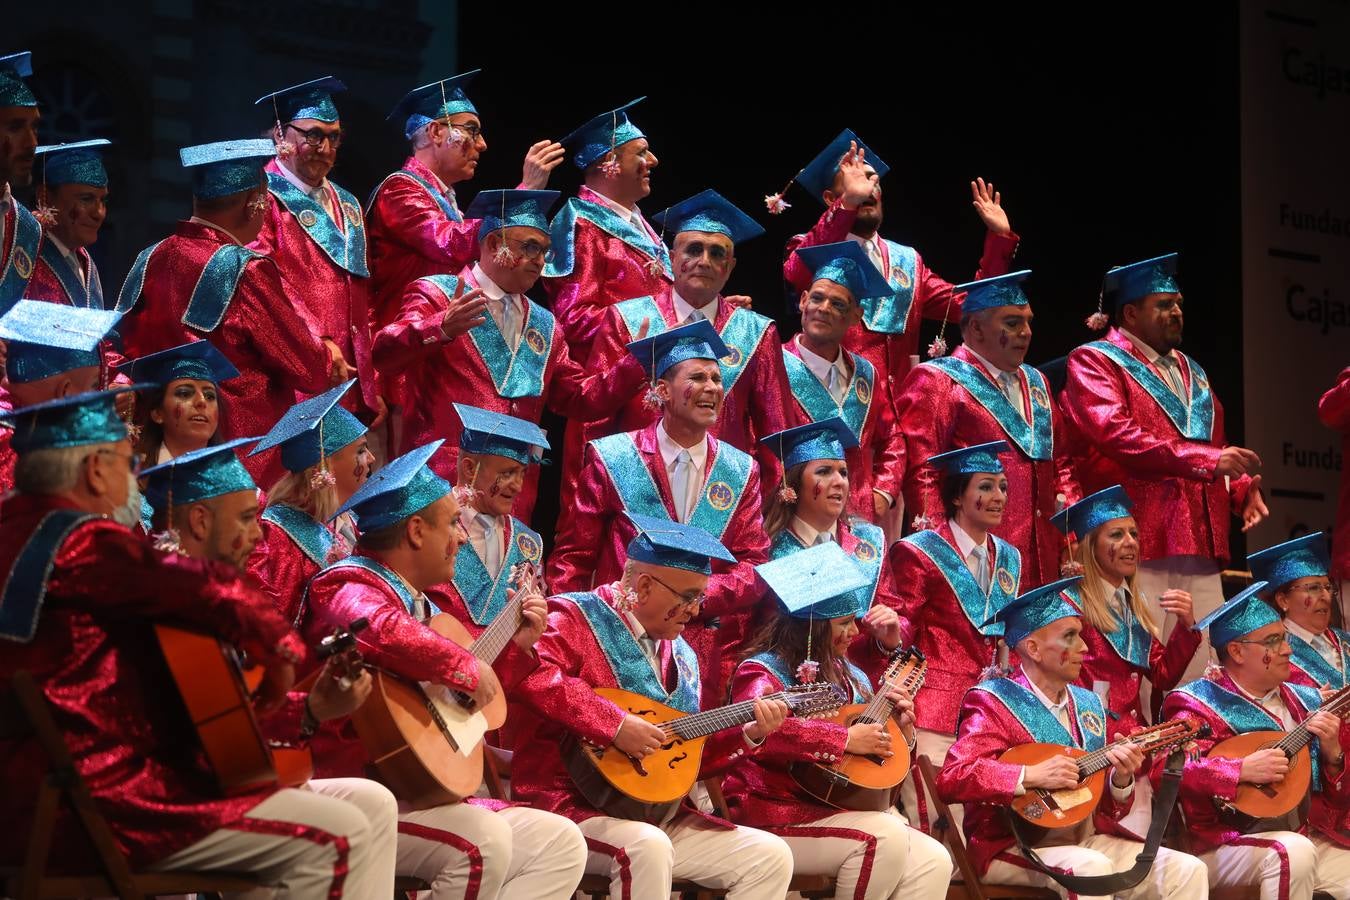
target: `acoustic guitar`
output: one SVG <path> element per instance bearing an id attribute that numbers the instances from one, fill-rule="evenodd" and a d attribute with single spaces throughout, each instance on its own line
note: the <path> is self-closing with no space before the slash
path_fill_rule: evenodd
<path id="1" fill-rule="evenodd" d="M 601 748 L 582 740 L 569 740 L 562 751 L 572 781 L 590 804 L 614 817 L 663 824 L 672 818 L 698 778 L 705 739 L 711 734 L 755 721 L 753 701 L 744 701 L 689 715 L 644 696 L 618 688 L 594 688 L 597 695 L 631 714 L 661 727 L 668 738 L 657 751 L 642 759 L 632 757 L 612 745 Z M 791 687 L 762 699 L 785 701 L 793 715 L 815 715 L 836 710 L 845 699 L 838 688 L 825 682 Z"/>
<path id="2" fill-rule="evenodd" d="M 894 705 L 885 695 L 897 684 L 913 696 L 922 684 L 926 671 L 926 659 L 915 647 L 895 651 L 882 676 L 876 692 L 868 703 L 845 705 L 832 716 L 833 721 L 846 727 L 861 723 L 882 723 L 891 739 L 893 756 L 846 754 L 837 763 L 827 764 L 802 761 L 794 762 L 790 768 L 795 780 L 804 791 L 824 804 L 850 810 L 884 810 L 891 806 L 894 788 L 902 782 L 910 770 L 911 758 L 909 748 L 897 722 L 893 719 Z"/>
<path id="3" fill-rule="evenodd" d="M 1245 782 L 1238 783 L 1235 797 L 1231 802 L 1215 798 L 1214 802 L 1219 811 L 1245 827 L 1256 820 L 1283 816 L 1297 807 L 1309 792 L 1312 771 L 1309 744 L 1314 737 L 1304 721 L 1288 732 L 1276 730 L 1247 732 L 1216 743 L 1206 756 L 1240 759 L 1262 749 L 1273 748 L 1281 750 L 1289 760 L 1289 771 L 1279 782 L 1258 785 Z M 1341 717 L 1350 708 L 1350 687 L 1345 687 L 1326 699 L 1318 709 Z"/>
<path id="4" fill-rule="evenodd" d="M 209 766 L 223 795 L 241 794 L 268 787 L 295 787 L 309 780 L 313 772 L 312 756 L 307 748 L 275 747 L 262 735 L 252 703 L 263 676 L 263 667 L 246 665 L 240 653 L 229 644 L 213 636 L 183 627 L 155 624 L 156 637 L 174 683 L 188 713 Z M 315 654 L 320 660 L 356 646 L 353 634 L 367 626 L 366 619 L 357 619 L 346 630 L 324 639 Z"/>
<path id="5" fill-rule="evenodd" d="M 375 777 L 416 810 L 460 801 L 477 791 L 483 776 L 484 736 L 504 724 L 508 707 L 502 691 L 479 710 L 467 694 L 433 682 L 414 682 L 373 667 L 374 685 L 370 698 L 350 717 L 372 764 Z M 534 565 L 524 561 L 512 567 L 508 578 L 514 589 L 513 596 L 476 640 L 454 616 L 443 613 L 431 617 L 426 624 L 435 632 L 470 651 L 483 666 L 491 666 L 512 639 L 521 622 L 521 609 L 526 596 L 542 593 Z"/>
<path id="6" fill-rule="evenodd" d="M 1037 764 L 1057 755 L 1066 756 L 1077 760 L 1079 781 L 1073 788 L 1056 789 L 1032 788 L 1012 800 L 1012 810 L 1028 822 L 1044 828 L 1062 828 L 1074 826 L 1092 814 L 1100 801 L 1105 786 L 1106 770 L 1112 765 L 1106 754 L 1115 747 L 1133 746 L 1146 753 L 1166 753 L 1208 733 L 1208 726 L 1188 719 L 1177 719 L 1149 727 L 1129 736 L 1122 737 L 1095 751 L 1057 744 L 1031 743 L 1010 748 L 999 758 L 1000 762 L 1029 766 Z"/>

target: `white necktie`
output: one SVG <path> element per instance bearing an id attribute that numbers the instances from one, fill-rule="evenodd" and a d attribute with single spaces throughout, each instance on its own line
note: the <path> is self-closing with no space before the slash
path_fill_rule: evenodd
<path id="1" fill-rule="evenodd" d="M 682 324 L 691 324 L 696 322 L 705 320 L 707 318 L 700 309 L 692 309 L 690 313 Z"/>
<path id="2" fill-rule="evenodd" d="M 483 530 L 484 538 L 484 549 L 483 562 L 491 577 L 496 578 L 501 568 L 501 542 L 496 532 L 496 517 L 480 512 L 476 517 Z"/>
<path id="3" fill-rule="evenodd" d="M 310 190 L 309 194 L 312 199 L 321 206 L 331 219 L 335 219 L 334 212 L 328 192 L 325 186 L 321 186 Z"/>
<path id="4" fill-rule="evenodd" d="M 847 388 L 847 384 L 837 365 L 832 364 L 829 370 L 827 389 L 837 404 L 842 404 Z"/>
<path id="5" fill-rule="evenodd" d="M 875 239 L 865 242 L 864 246 L 867 254 L 879 272 L 886 276 L 884 263 L 879 246 L 879 240 Z"/>
<path id="6" fill-rule="evenodd" d="M 692 477 L 693 468 L 691 456 L 688 451 L 682 449 L 677 455 L 672 473 L 671 484 L 673 498 L 679 522 L 683 523 L 687 520 L 689 488 Z"/>
<path id="7" fill-rule="evenodd" d="M 812 545 L 817 545 L 829 543 L 833 541 L 833 536 L 828 532 L 819 532 L 816 537 Z"/>
<path id="8" fill-rule="evenodd" d="M 1171 391 L 1180 399 L 1185 399 L 1182 389 L 1182 384 L 1176 359 L 1170 354 L 1158 358 L 1158 367 L 1163 375 L 1163 379 Z"/>
<path id="9" fill-rule="evenodd" d="M 515 297 L 509 293 L 501 297 L 501 321 L 500 325 L 503 337 L 508 347 L 514 351 L 519 341 L 519 325 L 517 321 L 517 307 Z"/>
<path id="10" fill-rule="evenodd" d="M 983 593 L 988 596 L 990 585 L 990 578 L 987 549 L 983 546 L 978 546 L 973 548 L 968 557 L 968 564 Z"/>

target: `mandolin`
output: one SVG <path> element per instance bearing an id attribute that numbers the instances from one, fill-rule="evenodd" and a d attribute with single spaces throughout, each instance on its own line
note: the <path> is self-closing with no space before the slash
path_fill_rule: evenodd
<path id="1" fill-rule="evenodd" d="M 1106 753 L 1114 747 L 1132 745 L 1146 753 L 1165 753 L 1208 734 L 1208 726 L 1188 719 L 1178 719 L 1158 724 L 1112 742 L 1099 750 L 1089 751 L 1059 744 L 1031 743 L 1009 748 L 998 761 L 1026 766 L 1035 765 L 1057 755 L 1076 758 L 1080 782 L 1073 788 L 1051 790 L 1040 788 L 1030 789 L 1012 800 L 1012 810 L 1028 822 L 1044 828 L 1061 828 L 1074 826 L 1093 813 L 1099 803 L 1105 786 L 1106 772 L 1111 765 Z"/>
<path id="2" fill-rule="evenodd" d="M 869 703 L 845 705 L 832 716 L 833 721 L 846 727 L 857 723 L 884 723 L 891 740 L 893 756 L 845 754 L 841 760 L 832 764 L 799 761 L 792 764 L 791 771 L 799 786 L 810 795 L 824 804 L 850 810 L 884 810 L 891 806 L 893 790 L 907 776 L 911 762 L 910 750 L 898 724 L 892 717 L 895 705 L 885 696 L 893 686 L 900 686 L 913 697 L 923 683 L 927 665 L 922 653 L 914 648 L 895 650 Z"/>
<path id="3" fill-rule="evenodd" d="M 660 726 L 669 738 L 655 753 L 639 760 L 612 746 L 600 747 L 575 739 L 564 747 L 564 758 L 575 785 L 590 804 L 615 817 L 661 824 L 669 821 L 698 778 L 704 744 L 708 735 L 755 721 L 753 701 L 744 701 L 688 715 L 644 696 L 618 688 L 595 688 L 595 693 L 630 714 Z M 793 715 L 815 715 L 836 710 L 844 702 L 840 691 L 829 683 L 799 685 L 761 698 L 786 702 Z"/>
<path id="4" fill-rule="evenodd" d="M 375 776 L 405 802 L 417 810 L 459 801 L 477 791 L 483 776 L 483 740 L 487 732 L 500 728 L 506 719 L 507 703 L 503 691 L 478 710 L 467 694 L 434 682 L 414 682 L 372 667 L 374 685 L 370 698 L 350 717 L 373 765 Z M 521 622 L 521 608 L 527 595 L 542 593 L 535 567 L 526 561 L 511 568 L 509 579 L 515 590 L 512 597 L 476 640 L 456 618 L 446 613 L 436 614 L 425 624 L 438 634 L 469 650 L 484 665 L 492 665 L 514 636 Z"/>
<path id="5" fill-rule="evenodd" d="M 1280 817 L 1295 809 L 1309 793 L 1312 771 L 1309 745 L 1314 737 L 1304 721 L 1288 732 L 1276 730 L 1247 732 L 1216 743 L 1206 756 L 1240 759 L 1261 749 L 1274 748 L 1283 751 L 1289 760 L 1289 772 L 1278 782 L 1261 785 L 1239 782 L 1234 800 L 1228 802 L 1215 797 L 1215 804 L 1221 813 L 1241 819 L 1246 824 L 1254 820 Z M 1326 699 L 1316 711 L 1326 711 L 1339 716 L 1350 710 L 1350 687 L 1345 687 Z"/>

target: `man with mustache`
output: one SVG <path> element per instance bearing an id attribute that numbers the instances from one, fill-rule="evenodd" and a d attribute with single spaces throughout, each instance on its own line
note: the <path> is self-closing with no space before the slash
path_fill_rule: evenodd
<path id="1" fill-rule="evenodd" d="M 1178 350 L 1182 342 L 1184 298 L 1175 276 L 1178 259 L 1174 253 L 1109 270 L 1103 284 L 1103 302 L 1114 309 L 1116 326 L 1103 339 L 1083 345 L 1069 355 L 1061 408 L 1073 433 L 1074 469 L 1087 493 L 1120 483 L 1133 503 L 1135 517 L 1144 525 L 1138 581 L 1167 637 L 1176 623 L 1156 603 L 1169 588 L 1190 592 L 1196 616 L 1203 617 L 1224 603 L 1220 572 L 1229 560 L 1230 515 L 1240 515 L 1245 533 L 1269 514 L 1261 492 L 1260 459 L 1253 450 L 1226 444 L 1223 408 L 1200 364 Z M 1209 654 L 1203 643 L 1187 670 L 1187 678 L 1198 678 Z"/>
<path id="2" fill-rule="evenodd" d="M 894 400 L 919 351 L 920 324 L 923 318 L 951 321 L 960 308 L 960 291 L 927 267 L 916 249 L 879 237 L 883 214 L 882 191 L 878 182 L 890 168 L 850 130 L 846 129 L 804 168 L 795 180 L 828 207 L 811 230 L 788 241 L 783 277 L 797 290 L 807 290 L 812 280 L 810 271 L 793 252 L 799 248 L 850 240 L 859 243 L 892 290 L 886 294 L 862 299 L 862 319 L 851 327 L 843 342 L 849 350 L 868 359 L 887 382 Z M 1013 231 L 994 186 L 981 179 L 971 183 L 972 205 L 987 229 L 982 257 L 975 279 L 1008 273 L 1020 239 Z"/>
<path id="3" fill-rule="evenodd" d="M 884 374 L 862 356 L 843 348 L 846 333 L 862 319 L 862 299 L 882 295 L 889 287 L 857 244 L 848 241 L 804 248 L 795 253 L 814 276 L 797 301 L 803 330 L 782 349 L 795 413 L 810 422 L 842 417 L 858 444 L 846 451 L 851 486 L 850 513 L 878 524 L 898 497 L 905 458 L 904 436 L 895 427 L 889 385 Z"/>
<path id="4" fill-rule="evenodd" d="M 733 561 L 715 560 L 700 611 L 684 637 L 696 650 L 703 673 L 704 704 L 717 705 L 723 700 L 736 649 L 748 636 L 747 625 L 761 594 L 754 589 L 754 566 L 768 559 L 769 541 L 762 524 L 759 467 L 750 456 L 711 435 L 725 399 L 719 360 L 729 353 L 709 321 L 703 320 L 630 343 L 629 350 L 643 364 L 653 382 L 648 395 L 661 406 L 661 419 L 641 429 L 589 441 L 571 505 L 563 505 L 555 547 L 548 564 L 548 581 L 553 592 L 581 591 L 621 578 L 626 548 L 635 533 L 629 512 L 695 525 L 719 539 L 730 551 Z"/>
<path id="5" fill-rule="evenodd" d="M 556 191 L 491 190 L 478 193 L 468 212 L 480 236 L 476 245 L 477 260 L 454 274 L 427 275 L 409 284 L 395 317 L 375 335 L 375 360 L 385 374 L 399 378 L 403 386 L 403 445 L 416 446 L 441 438 L 451 445 L 432 459 L 432 469 L 453 480 L 461 426 L 452 404 L 463 403 L 538 423 L 547 408 L 567 417 L 588 418 L 611 412 L 622 402 L 638 393 L 644 379 L 641 366 L 627 355 L 608 371 L 582 370 L 552 313 L 526 296 L 543 271 L 550 244 L 546 215 L 558 196 Z M 512 512 L 524 522 L 530 521 L 538 484 L 538 471 L 528 470 Z"/>
<path id="6" fill-rule="evenodd" d="M 1079 493 L 1064 446 L 1059 414 L 1043 374 L 1023 362 L 1031 339 L 1032 308 L 1020 285 L 1030 273 L 1026 270 L 958 286 L 966 294 L 961 315 L 962 344 L 949 356 L 930 360 L 912 369 L 897 401 L 900 429 L 905 435 L 910 459 L 905 481 L 906 510 L 913 512 L 920 526 L 941 521 L 944 517 L 937 473 L 923 461 L 954 448 L 1005 439 L 1013 450 L 1004 458 L 1008 496 L 1002 524 L 992 530 L 1021 552 L 1023 588 L 1033 588 L 1056 579 L 1060 570 L 1062 539 L 1050 520 L 1062 504 L 1078 502 Z"/>
<path id="7" fill-rule="evenodd" d="M 591 119 L 561 140 L 585 179 L 576 196 L 569 199 L 550 224 L 552 247 L 543 275 L 551 306 L 575 359 L 586 367 L 605 360 L 593 359 L 593 347 L 604 327 L 610 307 L 627 299 L 660 294 L 672 284 L 671 259 L 661 236 L 646 220 L 636 204 L 650 194 L 651 171 L 660 163 L 645 135 L 632 120 L 628 112 L 644 98 L 640 98 Z M 585 442 L 603 433 L 581 418 L 568 421 L 563 454 L 562 507 L 570 506 L 574 474 L 581 469 Z"/>
<path id="8" fill-rule="evenodd" d="M 37 146 L 37 126 L 40 116 L 36 99 L 24 80 L 31 75 L 31 53 L 22 52 L 0 57 L 0 313 L 5 311 L 24 295 L 35 266 L 41 237 L 41 228 L 37 218 L 12 195 L 13 187 L 26 188 L 31 184 L 35 150 Z"/>
<path id="9" fill-rule="evenodd" d="M 341 80 L 327 76 L 260 97 L 254 104 L 265 109 L 274 121 L 271 137 L 279 152 L 267 164 L 268 204 L 259 233 L 250 246 L 265 253 L 275 262 L 292 303 L 303 307 L 319 329 L 319 337 L 336 345 L 359 384 L 341 400 L 344 406 L 377 431 L 387 411 L 376 371 L 371 360 L 370 295 L 366 229 L 358 199 L 329 179 L 345 134 L 332 95 L 347 89 Z"/>

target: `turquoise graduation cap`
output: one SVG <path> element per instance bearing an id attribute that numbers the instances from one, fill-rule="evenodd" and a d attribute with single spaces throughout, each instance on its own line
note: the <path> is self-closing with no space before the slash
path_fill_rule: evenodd
<path id="1" fill-rule="evenodd" d="M 1175 277 L 1180 256 L 1175 252 L 1145 260 L 1112 268 L 1104 275 L 1103 292 L 1109 296 L 1113 295 L 1116 307 L 1132 302 L 1154 293 L 1180 293 L 1181 289 Z"/>
<path id="2" fill-rule="evenodd" d="M 289 87 L 265 95 L 255 100 L 255 106 L 270 105 L 277 122 L 282 124 L 301 119 L 309 119 L 330 123 L 339 121 L 339 114 L 331 95 L 347 90 L 344 82 L 330 75 Z"/>
<path id="3" fill-rule="evenodd" d="M 107 390 L 73 395 L 9 411 L 0 412 L 0 421 L 12 426 L 11 447 L 18 455 L 35 450 L 73 447 L 116 442 L 128 438 L 127 426 L 116 413 L 114 398 L 121 393 L 151 387 L 140 383 Z"/>
<path id="4" fill-rule="evenodd" d="M 476 109 L 464 92 L 464 88 L 480 73 L 482 69 L 475 69 L 471 71 L 415 88 L 398 101 L 387 117 L 391 121 L 404 120 L 404 136 L 409 139 L 419 130 L 431 122 L 461 113 L 477 113 Z"/>
<path id="5" fill-rule="evenodd" d="M 712 560 L 734 563 L 736 559 L 718 539 L 700 528 L 666 519 L 627 512 L 637 531 L 627 548 L 627 559 L 659 566 L 710 574 Z"/>
<path id="6" fill-rule="evenodd" d="M 253 437 L 244 437 L 186 453 L 166 462 L 144 470 L 141 475 L 145 483 L 145 495 L 156 514 L 166 514 L 175 505 L 180 506 L 242 491 L 256 491 L 256 484 L 238 457 L 237 448 L 257 440 Z"/>
<path id="7" fill-rule="evenodd" d="M 125 362 L 116 367 L 117 371 L 128 376 L 133 381 L 151 382 L 166 387 L 175 379 L 188 379 L 207 381 L 218 384 L 236 377 L 240 374 L 236 367 L 209 341 L 194 341 Z"/>
<path id="8" fill-rule="evenodd" d="M 31 53 L 24 51 L 0 57 L 0 107 L 37 107 L 37 100 L 24 80 L 32 76 Z"/>
<path id="9" fill-rule="evenodd" d="M 102 156 L 102 148 L 110 146 L 112 141 L 105 139 L 92 139 L 83 141 L 39 146 L 35 150 L 41 169 L 41 182 L 52 187 L 68 184 L 80 184 L 103 188 L 108 187 L 108 177 Z"/>
<path id="10" fill-rule="evenodd" d="M 1079 540 L 1107 521 L 1131 515 L 1132 502 L 1121 485 L 1114 485 L 1090 495 L 1050 517 L 1051 524 L 1067 535 L 1071 533 Z"/>
<path id="11" fill-rule="evenodd" d="M 333 519 L 349 511 L 355 516 L 359 528 L 364 532 L 377 531 L 416 514 L 452 491 L 451 485 L 430 470 L 425 464 L 443 444 L 445 440 L 437 440 L 413 450 L 393 460 L 372 475 L 366 482 L 337 512 Z"/>
<path id="12" fill-rule="evenodd" d="M 812 271 L 814 280 L 827 279 L 847 289 L 855 301 L 860 303 L 863 299 L 884 296 L 894 291 L 857 242 L 849 240 L 835 243 L 798 248 L 795 252 L 800 261 Z"/>
<path id="13" fill-rule="evenodd" d="M 929 458 L 926 463 L 951 474 L 1002 473 L 1005 470 L 998 456 L 1011 450 L 1009 445 L 1004 439 L 955 449 Z"/>
<path id="14" fill-rule="evenodd" d="M 1212 647 L 1221 647 L 1267 625 L 1281 621 L 1281 615 L 1259 595 L 1270 586 L 1267 581 L 1256 581 L 1191 627 L 1198 632 L 1208 629 Z"/>
<path id="15" fill-rule="evenodd" d="M 814 460 L 845 460 L 845 451 L 858 446 L 858 439 L 841 417 L 831 417 L 817 422 L 794 427 L 762 438 L 759 443 L 770 449 L 782 462 L 785 469 Z"/>
<path id="16" fill-rule="evenodd" d="M 731 353 L 713 326 L 705 319 L 662 332 L 628 344 L 627 349 L 643 366 L 651 379 L 661 378 L 673 365 L 691 359 L 719 360 Z"/>
<path id="17" fill-rule="evenodd" d="M 9 345 L 4 374 L 14 383 L 29 383 L 79 368 L 98 366 L 102 363 L 97 347 L 121 317 L 119 312 L 22 299 L 0 318 L 0 338 Z"/>
<path id="18" fill-rule="evenodd" d="M 1031 270 L 1021 270 L 1002 275 L 957 285 L 953 288 L 953 292 L 965 292 L 965 297 L 962 303 L 962 316 L 994 308 L 1008 306 L 1028 306 L 1029 302 L 1020 285 L 1031 275 Z"/>
<path id="19" fill-rule="evenodd" d="M 367 428 L 350 412 L 338 404 L 357 380 L 352 379 L 321 394 L 293 405 L 257 444 L 249 455 L 254 456 L 276 447 L 281 447 L 281 463 L 289 472 L 302 472 L 351 444 L 367 433 Z"/>
<path id="20" fill-rule="evenodd" d="M 262 171 L 267 161 L 275 156 L 276 148 L 272 141 L 260 139 L 243 139 L 202 144 L 183 148 L 179 151 L 181 165 L 192 170 L 194 196 L 203 199 L 212 199 L 231 195 L 259 187 L 263 183 Z"/>
<path id="21" fill-rule="evenodd" d="M 546 433 L 535 423 L 501 413 L 455 402 L 454 407 L 463 425 L 460 437 L 460 449 L 469 453 L 501 456 L 525 465 L 542 461 L 542 451 L 549 448 Z"/>
<path id="22" fill-rule="evenodd" d="M 851 142 L 855 142 L 864 152 L 865 162 L 873 167 L 879 178 L 889 173 L 889 166 L 850 129 L 846 128 L 805 166 L 795 180 L 818 200 L 824 203 L 822 195 L 825 190 L 831 189 L 842 158 L 848 152 Z"/>
<path id="23" fill-rule="evenodd" d="M 613 110 L 597 115 L 560 140 L 561 144 L 572 153 L 573 161 L 578 168 L 584 170 L 619 146 L 646 135 L 629 119 L 628 110 L 645 100 L 645 96 L 633 100 Z"/>
<path id="24" fill-rule="evenodd" d="M 1275 590 L 1301 577 L 1326 577 L 1330 570 L 1330 559 L 1324 532 L 1316 532 L 1249 554 L 1247 560 L 1254 579 L 1268 582 Z"/>
<path id="25" fill-rule="evenodd" d="M 652 216 L 652 222 L 664 232 L 673 235 L 686 231 L 692 231 L 723 234 L 731 239 L 734 245 L 763 234 L 765 230 L 758 223 L 716 191 L 709 188 Z"/>
<path id="26" fill-rule="evenodd" d="M 1063 591 L 1080 583 L 1082 575 L 1075 575 L 1033 589 L 1018 596 L 996 612 L 984 625 L 1000 620 L 1005 623 L 1004 640 L 1009 647 L 1015 647 L 1020 641 L 1041 628 L 1061 618 L 1083 615 L 1081 610 L 1062 595 Z"/>
<path id="27" fill-rule="evenodd" d="M 560 192 L 551 190 L 486 190 L 478 193 L 464 214 L 466 218 L 483 220 L 479 230 L 479 240 L 483 239 L 491 231 L 509 227 L 528 227 L 547 233 L 549 229 L 549 213 L 560 196 Z"/>
<path id="28" fill-rule="evenodd" d="M 839 617 L 860 615 L 858 599 L 854 592 L 870 583 L 857 564 L 834 541 L 804 549 L 754 567 L 755 572 L 776 596 L 783 609 L 792 617 L 806 619 L 831 619 Z"/>

